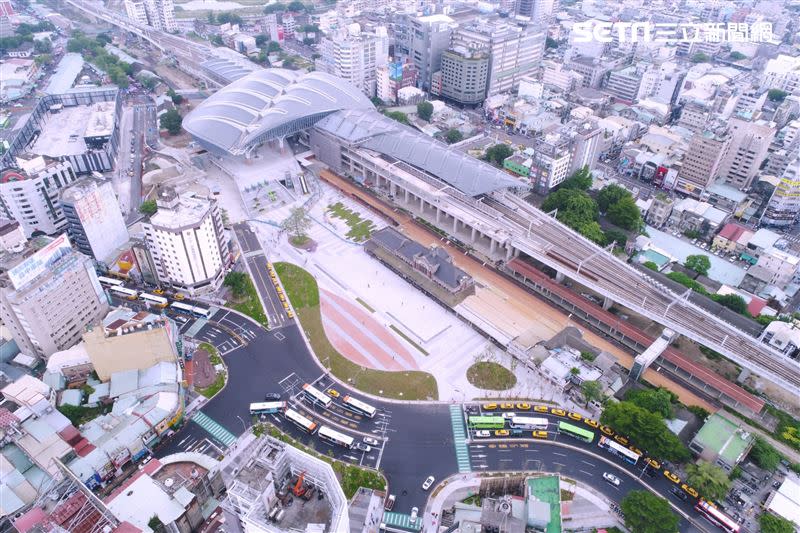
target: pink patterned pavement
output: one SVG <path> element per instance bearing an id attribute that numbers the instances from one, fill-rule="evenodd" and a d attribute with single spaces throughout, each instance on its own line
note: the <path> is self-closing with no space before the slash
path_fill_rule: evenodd
<path id="1" fill-rule="evenodd" d="M 323 326 L 330 341 L 340 353 L 355 363 L 374 369 L 399 371 L 406 370 L 415 370 L 419 368 L 409 349 L 369 312 L 357 302 L 353 302 L 329 291 L 321 289 L 321 310 Z"/>

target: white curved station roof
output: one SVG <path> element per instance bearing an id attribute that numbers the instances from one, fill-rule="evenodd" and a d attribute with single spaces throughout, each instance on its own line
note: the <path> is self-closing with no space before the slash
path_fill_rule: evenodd
<path id="1" fill-rule="evenodd" d="M 365 95 L 342 79 L 320 72 L 304 73 L 282 69 L 262 69 L 246 75 L 217 92 L 202 103 L 183 120 L 183 127 L 196 138 L 206 144 L 235 155 L 244 153 L 248 148 L 273 138 L 292 133 L 311 126 L 309 122 L 341 109 L 372 109 L 373 105 Z"/>

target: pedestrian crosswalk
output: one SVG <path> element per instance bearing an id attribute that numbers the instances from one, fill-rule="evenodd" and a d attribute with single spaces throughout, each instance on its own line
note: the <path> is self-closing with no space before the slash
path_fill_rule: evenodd
<path id="1" fill-rule="evenodd" d="M 420 531 L 422 527 L 422 518 L 418 516 L 414 524 L 411 523 L 410 515 L 393 512 L 385 512 L 383 516 L 383 523 L 389 526 L 394 526 L 413 531 Z"/>
<path id="2" fill-rule="evenodd" d="M 467 435 L 462 411 L 460 405 L 450 405 L 450 412 L 454 439 L 454 443 L 458 467 L 460 473 L 467 473 L 472 471 L 470 461 L 469 451 L 466 442 Z"/>
<path id="3" fill-rule="evenodd" d="M 237 437 L 211 418 L 200 411 L 198 411 L 193 415 L 192 420 L 199 425 L 213 437 L 226 447 L 231 446 L 237 439 Z"/>

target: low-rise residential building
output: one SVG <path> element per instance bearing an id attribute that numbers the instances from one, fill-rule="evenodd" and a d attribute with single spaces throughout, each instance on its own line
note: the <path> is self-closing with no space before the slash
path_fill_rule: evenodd
<path id="1" fill-rule="evenodd" d="M 784 322 L 779 320 L 775 320 L 766 327 L 760 338 L 761 341 L 768 344 L 788 357 L 796 359 L 800 356 L 800 328 L 797 323 L 789 322 Z"/>
<path id="2" fill-rule="evenodd" d="M 672 213 L 673 201 L 670 197 L 663 193 L 657 193 L 654 197 L 647 211 L 646 218 L 646 222 L 650 225 L 656 228 L 662 227 L 667 221 Z"/>
<path id="3" fill-rule="evenodd" d="M 85 333 L 83 337 L 89 357 L 101 382 L 109 380 L 114 373 L 132 370 L 143 370 L 163 362 L 176 363 L 177 359 L 176 342 L 178 333 L 177 329 L 170 319 L 144 311 L 138 312 L 123 308 L 118 308 L 113 310 L 102 320 L 102 324 Z"/>
<path id="4" fill-rule="evenodd" d="M 712 243 L 712 247 L 728 253 L 740 252 L 743 245 L 739 243 L 744 239 L 748 239 L 754 234 L 751 230 L 744 226 L 733 223 L 729 223 L 724 225 L 722 229 L 714 238 Z"/>
<path id="5" fill-rule="evenodd" d="M 760 256 L 766 250 L 773 247 L 780 239 L 780 235 L 770 230 L 763 228 L 759 228 L 747 241 L 741 255 L 742 259 L 754 265 L 757 263 Z"/>
<path id="6" fill-rule="evenodd" d="M 675 202 L 674 206 L 668 222 L 670 227 L 682 233 L 689 231 L 697 232 L 704 238 L 716 233 L 719 227 L 729 218 L 730 214 L 715 208 L 706 202 L 700 202 L 691 198 L 686 198 Z"/>
<path id="7" fill-rule="evenodd" d="M 735 423 L 719 413 L 714 413 L 709 417 L 690 443 L 689 448 L 703 460 L 716 465 L 729 472 L 749 453 L 755 439 L 751 433 L 745 431 Z"/>

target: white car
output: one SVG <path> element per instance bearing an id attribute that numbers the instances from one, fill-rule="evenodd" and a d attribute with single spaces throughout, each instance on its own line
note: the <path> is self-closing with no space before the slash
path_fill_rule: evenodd
<path id="1" fill-rule="evenodd" d="M 411 510 L 410 517 L 410 522 L 415 525 L 417 520 L 418 514 L 418 507 L 414 506 Z"/>
<path id="2" fill-rule="evenodd" d="M 375 447 L 380 446 L 380 442 L 376 439 L 371 437 L 363 437 L 363 442 L 370 445 Z"/>
<path id="3" fill-rule="evenodd" d="M 491 434 L 489 430 L 479 430 L 475 432 L 476 439 L 477 438 L 487 438 L 491 436 Z"/>
<path id="4" fill-rule="evenodd" d="M 604 471 L 603 475 L 603 479 L 615 486 L 619 486 L 621 482 L 621 480 L 616 476 L 610 473 Z"/>
<path id="5" fill-rule="evenodd" d="M 426 491 L 432 486 L 435 480 L 436 479 L 432 476 L 428 476 L 422 485 L 422 489 Z"/>
<path id="6" fill-rule="evenodd" d="M 504 412 L 503 414 L 502 412 L 502 417 L 507 420 L 510 420 L 516 416 L 516 413 L 510 412 Z"/>

